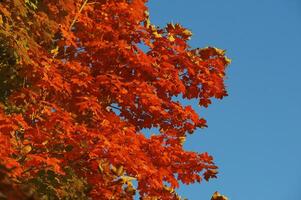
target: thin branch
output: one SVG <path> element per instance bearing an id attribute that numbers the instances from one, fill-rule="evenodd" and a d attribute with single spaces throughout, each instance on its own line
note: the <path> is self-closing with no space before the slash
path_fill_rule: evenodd
<path id="1" fill-rule="evenodd" d="M 188 74 L 188 72 L 184 72 L 184 73 L 178 75 L 181 77 Z"/>
<path id="2" fill-rule="evenodd" d="M 85 0 L 81 7 L 79 11 L 75 16 L 75 17 L 72 22 L 69 28 L 69 30 L 71 30 L 74 24 L 77 20 L 79 16 L 86 4 L 87 4 L 88 0 Z"/>
<path id="3" fill-rule="evenodd" d="M 24 174 L 32 170 L 37 169 L 35 166 L 31 166 L 27 169 L 25 170 L 20 174 Z"/>
<path id="4" fill-rule="evenodd" d="M 114 109 L 120 110 L 121 112 L 121 109 L 117 107 L 110 105 L 107 106 L 110 107 Z"/>
<path id="5" fill-rule="evenodd" d="M 91 2 L 87 4 L 90 4 L 88 5 L 100 4 L 99 2 Z"/>

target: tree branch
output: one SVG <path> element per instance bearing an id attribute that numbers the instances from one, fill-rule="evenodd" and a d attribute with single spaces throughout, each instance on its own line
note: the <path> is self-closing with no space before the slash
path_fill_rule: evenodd
<path id="1" fill-rule="evenodd" d="M 75 16 L 75 17 L 72 22 L 69 28 L 69 30 L 71 30 L 74 24 L 77 20 L 79 16 L 86 4 L 87 4 L 88 0 L 85 0 L 81 7 L 79 11 Z"/>

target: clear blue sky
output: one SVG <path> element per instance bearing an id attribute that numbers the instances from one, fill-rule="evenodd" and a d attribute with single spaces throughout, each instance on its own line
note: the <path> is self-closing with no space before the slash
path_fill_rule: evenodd
<path id="1" fill-rule="evenodd" d="M 180 23 L 194 33 L 190 45 L 196 47 L 215 46 L 227 50 L 229 56 L 233 61 L 228 70 L 227 84 L 229 96 L 221 101 L 217 101 L 206 110 L 202 109 L 198 112 L 208 120 L 209 128 L 198 131 L 187 139 L 186 149 L 201 152 L 208 151 L 215 159 L 220 168 L 220 173 L 218 179 L 198 185 L 184 186 L 180 191 L 183 197 L 193 200 L 209 200 L 213 192 L 217 190 L 226 195 L 232 200 L 301 200 L 301 59 L 301 0 L 228 0 L 224 1 L 218 0 L 213 1 L 205 0 L 166 0 L 160 1 L 150 0 L 149 4 L 152 23 L 162 26 L 169 22 Z"/>

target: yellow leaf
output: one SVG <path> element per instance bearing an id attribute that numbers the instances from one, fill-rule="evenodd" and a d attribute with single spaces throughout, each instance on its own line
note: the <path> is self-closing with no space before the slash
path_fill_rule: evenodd
<path id="1" fill-rule="evenodd" d="M 214 49 L 218 54 L 223 55 L 225 54 L 225 50 L 223 50 L 218 48 L 214 48 Z"/>
<path id="2" fill-rule="evenodd" d="M 229 64 L 233 61 L 227 57 L 225 57 L 225 62 L 226 60 L 227 64 Z"/>
<path id="3" fill-rule="evenodd" d="M 125 183 L 126 184 L 132 182 L 130 181 L 136 180 L 136 178 L 129 176 L 122 176 L 120 177 L 124 184 Z"/>
<path id="4" fill-rule="evenodd" d="M 222 73 L 218 73 L 218 76 L 222 78 L 224 77 L 224 74 Z"/>
<path id="5" fill-rule="evenodd" d="M 159 35 L 157 31 L 156 31 L 152 33 L 154 34 L 154 35 L 155 37 L 156 38 L 162 38 L 162 35 L 160 33 Z"/>
<path id="6" fill-rule="evenodd" d="M 149 29 L 151 25 L 150 20 L 149 18 L 148 18 L 145 23 L 145 27 L 148 29 Z"/>
<path id="7" fill-rule="evenodd" d="M 55 56 L 58 54 L 59 47 L 57 45 L 56 48 L 51 50 L 51 55 L 52 53 L 54 57 Z"/>
<path id="8" fill-rule="evenodd" d="M 163 188 L 165 190 L 171 193 L 175 192 L 174 191 L 174 189 L 170 187 L 168 187 L 164 185 Z"/>
<path id="9" fill-rule="evenodd" d="M 30 151 L 31 153 L 32 147 L 29 145 L 27 145 L 23 147 L 21 151 L 22 154 L 28 154 Z"/>
<path id="10" fill-rule="evenodd" d="M 0 25 L 4 24 L 3 23 L 2 15 L 0 15 Z"/>
<path id="11" fill-rule="evenodd" d="M 149 12 L 147 11 L 145 11 L 144 14 L 148 17 L 149 16 Z"/>
<path id="12" fill-rule="evenodd" d="M 186 30 L 183 31 L 183 34 L 186 36 L 190 36 L 188 37 L 192 36 L 192 32 L 186 29 Z"/>
<path id="13" fill-rule="evenodd" d="M 98 167 L 101 173 L 104 171 L 103 166 L 102 168 L 102 163 L 99 163 Z"/>
<path id="14" fill-rule="evenodd" d="M 155 26 L 154 25 L 150 25 L 151 29 L 153 32 L 157 32 L 157 30 Z"/>
<path id="15" fill-rule="evenodd" d="M 186 137 L 185 136 L 181 136 L 180 138 L 179 136 L 180 144 L 183 145 L 186 140 Z"/>
<path id="16" fill-rule="evenodd" d="M 218 192 L 215 192 L 212 197 L 211 200 L 228 200 L 228 198 L 226 196 L 222 195 Z"/>
<path id="17" fill-rule="evenodd" d="M 168 38 L 168 39 L 170 42 L 174 42 L 175 41 L 175 37 L 174 39 L 173 35 L 170 35 Z"/>

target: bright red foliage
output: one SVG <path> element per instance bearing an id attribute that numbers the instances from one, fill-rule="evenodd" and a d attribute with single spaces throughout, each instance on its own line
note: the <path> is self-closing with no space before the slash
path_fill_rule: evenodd
<path id="1" fill-rule="evenodd" d="M 179 186 L 179 181 L 188 184 L 215 177 L 217 172 L 211 156 L 206 153 L 198 153 L 185 151 L 182 146 L 187 133 L 193 133 L 196 128 L 206 127 L 206 121 L 202 118 L 189 106 L 184 106 L 172 98 L 179 95 L 187 99 L 199 99 L 200 106 L 208 107 L 211 97 L 220 99 L 227 95 L 224 86 L 225 68 L 229 63 L 222 50 L 211 47 L 200 49 L 191 49 L 187 43 L 192 33 L 178 24 L 169 24 L 163 29 L 158 28 L 150 23 L 145 0 L 98 0 L 92 1 L 72 0 L 42 0 L 38 1 L 6 0 L 0 4 L 0 36 L 6 39 L 18 56 L 16 76 L 21 80 L 21 84 L 14 84 L 6 93 L 0 109 L 0 161 L 8 168 L 16 167 L 9 175 L 20 180 L 34 177 L 42 169 L 52 169 L 58 174 L 65 174 L 64 170 L 66 166 L 71 167 L 79 177 L 84 177 L 91 186 L 90 196 L 94 199 L 131 199 L 137 189 L 142 199 L 175 199 L 179 197 L 171 190 Z M 161 131 L 147 139 L 141 130 L 153 127 L 157 128 Z M 136 190 L 132 183 L 133 179 L 139 181 Z M 140 48 L 141 43 L 149 48 L 146 52 Z"/>

